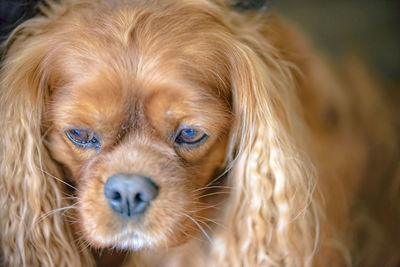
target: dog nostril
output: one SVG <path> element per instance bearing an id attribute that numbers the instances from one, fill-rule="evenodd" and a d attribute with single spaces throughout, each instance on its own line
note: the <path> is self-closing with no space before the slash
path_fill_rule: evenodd
<path id="1" fill-rule="evenodd" d="M 135 203 L 146 202 L 146 200 L 145 202 L 141 193 L 137 193 L 139 194 L 136 194 L 135 199 L 134 198 Z"/>
<path id="2" fill-rule="evenodd" d="M 122 198 L 120 193 L 116 191 L 112 193 L 111 199 L 115 201 L 120 201 Z"/>
<path id="3" fill-rule="evenodd" d="M 153 199 L 155 199 L 158 194 L 158 186 L 153 183 L 151 179 L 143 176 L 124 174 L 116 174 L 108 178 L 104 186 L 104 194 L 109 204 L 114 211 L 120 213 L 129 217 L 143 214 Z"/>

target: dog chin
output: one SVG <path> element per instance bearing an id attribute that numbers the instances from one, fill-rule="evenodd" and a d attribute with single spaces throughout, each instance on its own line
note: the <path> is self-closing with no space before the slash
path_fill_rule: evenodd
<path id="1" fill-rule="evenodd" d="M 87 238 L 89 242 L 96 247 L 101 248 L 110 248 L 124 250 L 136 251 L 146 249 L 150 249 L 155 248 L 159 246 L 160 240 L 155 240 L 152 238 L 144 236 L 146 235 L 141 235 L 134 233 L 122 233 L 108 240 L 96 238 Z"/>
<path id="2" fill-rule="evenodd" d="M 140 237 L 133 235 L 134 236 L 129 236 L 124 239 L 123 241 L 120 241 L 113 246 L 118 249 L 136 251 L 146 249 L 150 249 L 155 247 L 152 241 L 149 240 L 145 238 Z"/>

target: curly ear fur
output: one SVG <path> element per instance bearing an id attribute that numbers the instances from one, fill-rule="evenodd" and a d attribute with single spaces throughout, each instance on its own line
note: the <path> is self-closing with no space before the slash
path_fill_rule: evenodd
<path id="1" fill-rule="evenodd" d="M 392 130 L 386 124 L 389 120 L 381 114 L 377 115 L 381 121 L 373 127 L 367 122 L 357 118 L 358 114 L 369 114 L 372 103 L 356 106 L 368 99 L 377 104 L 382 101 L 365 86 L 356 85 L 348 87 L 341 85 L 334 73 L 315 51 L 311 51 L 305 41 L 297 34 L 286 28 L 284 24 L 271 18 L 264 21 L 247 18 L 249 22 L 232 15 L 230 23 L 233 34 L 225 50 L 230 61 L 233 107 L 237 121 L 233 130 L 230 150 L 232 171 L 229 180 L 232 184 L 233 192 L 226 208 L 226 227 L 214 238 L 213 255 L 217 266 L 342 266 L 356 261 L 351 253 L 354 249 L 361 257 L 361 263 L 365 257 L 383 253 L 371 248 L 360 254 L 354 237 L 355 229 L 353 220 L 362 213 L 358 210 L 353 210 L 358 183 L 362 177 L 368 151 L 367 145 L 372 143 L 385 148 L 389 161 L 394 155 L 394 137 L 389 134 Z M 335 108 L 340 120 L 333 130 L 326 119 L 322 116 L 331 103 L 335 103 Z M 334 143 L 318 143 L 318 130 L 323 127 L 328 134 L 336 134 Z M 321 144 L 329 155 L 329 161 L 320 160 L 321 152 L 313 151 Z M 367 132 L 367 128 L 369 132 L 368 140 L 362 135 L 356 135 L 358 131 Z M 382 129 L 386 129 L 382 137 L 372 136 Z M 350 153 L 347 160 L 343 161 L 343 153 Z M 375 113 L 381 112 L 382 108 L 376 108 Z M 363 91 L 356 92 L 355 86 Z M 378 209 L 387 210 L 383 205 Z M 335 145 L 340 148 L 335 152 Z"/>
<path id="2" fill-rule="evenodd" d="M 2 264 L 9 266 L 91 266 L 93 263 L 87 249 L 78 248 L 72 233 L 71 225 L 67 224 L 63 214 L 59 210 L 69 205 L 67 198 L 62 192 L 62 184 L 53 177 L 61 177 L 56 164 L 51 158 L 43 143 L 43 131 L 42 118 L 46 100 L 49 94 L 48 73 L 50 69 L 47 62 L 47 54 L 50 48 L 51 38 L 35 37 L 46 25 L 48 18 L 43 17 L 31 20 L 28 24 L 19 26 L 10 38 L 13 42 L 2 68 L 0 82 L 0 126 L 2 130 L 2 136 L 0 140 L 1 151 L 0 164 L 0 205 L 1 250 Z M 38 35 L 46 34 L 43 32 Z M 17 48 L 18 52 L 13 51 Z"/>
<path id="3" fill-rule="evenodd" d="M 294 75 L 296 68 L 280 57 L 278 51 L 271 45 L 259 42 L 255 39 L 247 39 L 245 33 L 238 37 L 241 42 L 230 40 L 234 45 L 232 68 L 232 88 L 234 112 L 236 113 L 236 127 L 233 131 L 231 153 L 235 155 L 231 163 L 233 167 L 230 178 L 234 191 L 229 201 L 227 222 L 232 222 L 215 241 L 215 256 L 219 266 L 310 266 L 317 246 L 320 210 L 314 201 L 315 175 L 313 167 L 305 155 L 300 154 L 303 148 L 299 142 L 307 142 L 307 134 L 296 97 Z M 260 56 L 253 51 L 263 51 Z"/>

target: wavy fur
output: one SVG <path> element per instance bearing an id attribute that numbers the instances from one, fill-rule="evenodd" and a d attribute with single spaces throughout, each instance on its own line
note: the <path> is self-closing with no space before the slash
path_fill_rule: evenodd
<path id="1" fill-rule="evenodd" d="M 192 64 L 186 74 L 199 83 L 199 87 L 215 86 L 213 94 L 207 95 L 210 103 L 221 103 L 220 96 L 226 94 L 223 104 L 230 107 L 229 111 L 215 109 L 216 116 L 234 117 L 227 139 L 227 152 L 220 167 L 228 177 L 224 188 L 233 188 L 223 205 L 218 201 L 219 214 L 208 219 L 220 222 L 212 227 L 201 221 L 209 241 L 194 239 L 176 248 L 134 252 L 125 265 L 152 266 L 162 263 L 174 266 L 190 263 L 197 266 L 329 266 L 386 264 L 393 267 L 398 261 L 398 242 L 391 237 L 398 233 L 399 210 L 394 203 L 398 200 L 399 192 L 385 193 L 399 181 L 397 137 L 387 108 L 361 64 L 355 63 L 342 76 L 332 69 L 323 57 L 313 50 L 298 32 L 273 16 L 236 13 L 218 1 L 122 1 L 48 1 L 42 8 L 42 15 L 27 21 L 17 28 L 7 41 L 8 51 L 2 66 L 0 82 L 0 125 L 1 133 L 0 184 L 0 229 L 2 263 L 7 266 L 94 266 L 93 254 L 81 240 L 81 230 L 61 211 L 75 204 L 75 200 L 69 198 L 63 180 L 64 171 L 54 157 L 58 145 L 49 137 L 57 119 L 47 120 L 59 98 L 53 97 L 60 89 L 69 90 L 60 84 L 69 78 L 60 73 L 60 61 L 68 67 L 69 57 L 89 58 L 99 66 L 114 63 L 121 72 L 136 63 L 142 67 L 146 62 L 114 60 L 123 51 L 114 48 L 111 39 L 129 45 L 138 40 L 137 46 L 153 39 L 152 46 L 143 45 L 145 52 L 163 51 L 169 49 L 168 37 L 154 26 L 161 20 L 163 29 L 176 37 L 176 43 L 186 44 L 198 54 L 183 64 Z M 87 207 L 84 216 L 90 216 L 92 206 L 79 199 L 78 210 Z M 157 229 L 167 237 L 181 238 L 172 229 Z M 63 50 L 69 40 L 78 37 L 83 42 Z M 87 180 L 78 190 L 94 192 Z M 86 32 L 85 23 L 91 23 L 98 35 Z M 110 61 L 101 61 L 101 51 L 110 52 Z M 89 161 L 77 173 L 84 173 L 95 161 Z M 159 64 L 154 69 L 171 70 L 171 66 Z M 144 155 L 150 154 L 159 143 L 154 143 Z M 78 223 L 94 230 L 85 224 L 80 214 Z M 170 215 L 159 208 L 165 219 Z M 200 43 L 192 43 L 188 35 Z M 365 240 L 361 245 L 356 240 Z"/>

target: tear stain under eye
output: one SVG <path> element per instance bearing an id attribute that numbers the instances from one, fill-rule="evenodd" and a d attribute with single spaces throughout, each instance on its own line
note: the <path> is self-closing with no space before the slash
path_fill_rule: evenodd
<path id="1" fill-rule="evenodd" d="M 337 127 L 340 121 L 339 113 L 337 109 L 332 105 L 328 105 L 327 109 L 325 111 L 325 118 L 328 123 L 330 127 Z"/>

